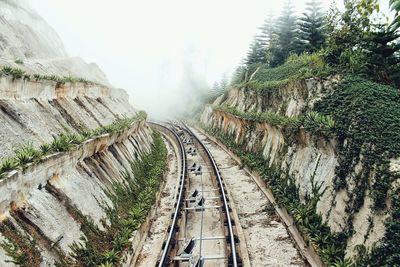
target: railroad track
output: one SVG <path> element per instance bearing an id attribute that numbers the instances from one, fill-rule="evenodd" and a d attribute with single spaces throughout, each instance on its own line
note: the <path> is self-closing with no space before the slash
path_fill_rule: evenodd
<path id="1" fill-rule="evenodd" d="M 169 132 L 177 142 L 179 148 L 181 164 L 179 183 L 176 193 L 174 208 L 171 214 L 171 219 L 157 264 L 158 267 L 171 266 L 243 266 L 238 247 L 239 240 L 236 233 L 235 222 L 232 218 L 230 202 L 225 186 L 216 162 L 208 149 L 185 125 L 168 124 L 168 126 L 152 123 L 165 132 Z"/>

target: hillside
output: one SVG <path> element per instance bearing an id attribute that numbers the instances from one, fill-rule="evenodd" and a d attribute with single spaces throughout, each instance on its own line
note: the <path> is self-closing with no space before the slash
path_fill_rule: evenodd
<path id="1" fill-rule="evenodd" d="M 358 266 L 378 266 L 384 262 L 397 262 L 399 244 L 395 237 L 398 233 L 398 222 L 399 166 L 400 152 L 398 145 L 400 121 L 399 106 L 400 93 L 396 88 L 375 83 L 355 76 L 334 74 L 335 72 L 316 56 L 301 56 L 292 58 L 278 68 L 260 67 L 250 76 L 251 80 L 233 85 L 231 89 L 204 109 L 201 119 L 204 128 L 237 154 L 248 167 L 260 173 L 279 201 L 288 209 L 304 238 L 313 244 L 324 262 L 329 266 L 341 259 L 347 258 L 357 262 Z"/>
<path id="2" fill-rule="evenodd" d="M 61 39 L 51 26 L 46 23 L 30 6 L 29 1 L 25 0 L 18 1 L 6 0 L 0 2 L 0 65 L 8 65 L 16 68 L 20 68 L 33 74 L 81 77 L 92 81 L 108 85 L 107 79 L 105 75 L 95 63 L 88 64 L 82 59 L 78 57 L 70 57 L 67 53 Z"/>
<path id="3" fill-rule="evenodd" d="M 136 255 L 131 251 L 138 247 L 141 234 L 138 230 L 146 219 L 162 180 L 166 162 L 166 147 L 159 134 L 153 132 L 146 122 L 146 113 L 135 110 L 129 103 L 129 96 L 125 91 L 111 87 L 103 73 L 95 64 L 88 64 L 81 59 L 68 56 L 60 39 L 51 27 L 28 5 L 28 1 L 0 1 L 0 111 L 0 193 L 0 266 L 97 266 L 107 262 L 128 264 Z M 129 213 L 136 208 L 136 214 Z"/>

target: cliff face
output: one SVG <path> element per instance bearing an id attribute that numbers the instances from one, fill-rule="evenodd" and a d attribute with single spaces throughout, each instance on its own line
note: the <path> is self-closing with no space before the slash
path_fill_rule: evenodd
<path id="1" fill-rule="evenodd" d="M 145 121 L 128 102 L 129 98 L 126 91 L 110 87 L 104 74 L 95 64 L 88 64 L 81 59 L 68 56 L 60 39 L 54 31 L 29 5 L 28 1 L 17 1 L 5 0 L 0 2 L 0 64 L 24 70 L 28 75 L 15 76 L 2 70 L 0 79 L 0 266 L 53 266 L 58 263 L 64 266 L 75 265 L 75 260 L 91 264 L 85 259 L 77 259 L 72 252 L 79 250 L 93 252 L 85 244 L 96 238 L 96 234 L 87 235 L 94 232 L 104 237 L 113 226 L 109 214 L 117 209 L 116 194 L 131 193 L 132 186 L 139 178 L 135 177 L 133 164 L 138 163 L 151 151 L 154 144 L 153 133 Z M 61 75 L 87 79 L 92 82 L 69 82 L 60 80 Z M 131 257 L 125 253 L 128 240 L 124 240 L 116 257 L 126 259 Z M 133 229 L 137 226 L 134 221 L 129 227 L 127 239 L 138 239 Z M 51 148 L 58 140 L 69 148 L 62 150 Z M 27 160 L 26 156 L 36 152 L 41 153 L 35 160 Z M 20 149 L 24 158 L 16 159 L 16 151 Z M 5 162 L 10 159 L 15 166 L 7 167 Z M 107 237 L 118 239 L 119 231 Z M 98 239 L 108 245 L 112 244 L 112 240 Z M 55 75 L 58 77 L 46 77 L 42 75 Z"/>
<path id="2" fill-rule="evenodd" d="M 28 1 L 23 0 L 19 1 L 5 0 L 0 1 L 0 65 L 9 65 L 23 69 L 31 73 L 37 73 L 50 75 L 69 76 L 81 77 L 93 81 L 105 84 L 109 84 L 104 74 L 97 65 L 93 63 L 89 64 L 80 58 L 76 57 L 69 57 L 60 38 L 57 34 L 30 6 Z M 24 64 L 16 64 L 14 60 L 22 60 Z"/>
<path id="3" fill-rule="evenodd" d="M 383 238 L 385 233 L 385 227 L 384 223 L 388 215 L 384 210 L 376 211 L 368 189 L 362 196 L 361 207 L 357 207 L 353 196 L 358 194 L 360 189 L 352 177 L 360 176 L 363 172 L 362 157 L 354 164 L 355 168 L 346 178 L 348 186 L 339 190 L 335 184 L 336 170 L 340 163 L 340 146 L 336 137 L 310 132 L 302 127 L 289 137 L 285 128 L 273 123 L 258 121 L 247 118 L 217 107 L 226 106 L 242 112 L 271 112 L 288 117 L 298 116 L 313 108 L 314 104 L 324 96 L 332 93 L 333 85 L 339 82 L 338 77 L 328 79 L 312 79 L 292 82 L 268 92 L 259 92 L 248 88 L 232 89 L 228 94 L 217 99 L 213 105 L 206 106 L 201 116 L 201 122 L 207 127 L 218 131 L 232 140 L 246 151 L 262 154 L 267 167 L 278 169 L 294 180 L 299 192 L 300 201 L 305 202 L 306 196 L 312 194 L 312 184 L 323 184 L 319 192 L 323 192 L 317 204 L 317 211 L 333 232 L 340 233 L 348 231 L 350 225 L 354 228 L 346 243 L 346 255 L 350 257 L 355 255 L 357 245 L 363 245 L 369 250 Z M 371 185 L 376 178 L 376 173 L 372 172 L 368 178 Z"/>
<path id="4" fill-rule="evenodd" d="M 28 142 L 32 142 L 35 146 L 52 141 L 55 136 L 68 131 L 73 133 L 87 128 L 93 129 L 110 124 L 118 118 L 134 116 L 135 112 L 128 102 L 128 97 L 125 91 L 94 84 L 74 83 L 58 84 L 52 81 L 29 81 L 5 76 L 0 78 L 0 121 L 2 126 L 0 130 L 0 137 L 2 141 L 0 145 L 0 157 L 12 156 L 14 150 Z"/>
<path id="5" fill-rule="evenodd" d="M 8 225 L 22 236 L 35 239 L 42 263 L 53 265 L 60 257 L 60 253 L 56 253 L 57 249 L 66 255 L 71 252 L 71 244 L 80 240 L 83 235 L 81 221 L 76 219 L 76 211 L 88 217 L 101 229 L 105 229 L 101 221 L 106 218 L 104 206 L 113 207 L 109 194 L 115 184 L 127 184 L 133 175 L 131 165 L 144 154 L 149 152 L 152 141 L 151 130 L 144 121 L 137 121 L 121 133 L 108 134 L 88 140 L 70 152 L 58 153 L 47 156 L 39 162 L 29 164 L 22 169 L 13 171 L 0 180 L 0 217 L 3 229 L 0 233 L 0 241 L 9 240 L 9 233 L 4 231 L 4 225 Z M 0 86 L 1 158 L 13 156 L 15 149 L 30 142 L 36 147 L 45 143 L 51 143 L 54 137 L 66 132 L 77 133 L 85 129 L 94 129 L 111 124 L 118 118 L 135 116 L 135 112 L 128 102 L 128 97 L 123 91 L 112 89 L 102 86 L 77 83 L 69 83 L 62 85 L 47 81 L 28 81 L 5 76 L 0 78 Z M 0 253 L 0 266 L 9 266 L 10 253 L 1 248 Z"/>

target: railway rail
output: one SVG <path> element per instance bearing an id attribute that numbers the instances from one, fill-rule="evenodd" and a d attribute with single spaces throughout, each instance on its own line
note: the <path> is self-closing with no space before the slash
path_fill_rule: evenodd
<path id="1" fill-rule="evenodd" d="M 176 140 L 179 148 L 181 164 L 179 183 L 176 192 L 174 208 L 171 215 L 171 219 L 157 264 L 158 267 L 173 266 L 243 266 L 238 247 L 239 240 L 235 226 L 235 222 L 232 218 L 230 202 L 223 179 L 216 163 L 211 153 L 195 134 L 184 124 L 177 125 L 172 123 L 165 125 L 152 123 L 159 128 L 170 133 Z M 210 250 L 218 252 L 218 255 L 210 254 Z M 214 194 L 208 197 L 208 193 Z"/>

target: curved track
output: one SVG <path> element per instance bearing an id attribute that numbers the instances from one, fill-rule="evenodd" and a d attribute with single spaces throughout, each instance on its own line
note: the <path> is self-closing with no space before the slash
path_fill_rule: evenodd
<path id="1" fill-rule="evenodd" d="M 171 222 L 169 226 L 157 266 L 161 267 L 166 266 L 243 266 L 238 250 L 238 239 L 236 235 L 235 223 L 232 218 L 229 198 L 222 178 L 216 162 L 208 149 L 185 125 L 180 126 L 171 124 L 167 127 L 157 123 L 157 127 L 162 127 L 164 131 L 169 131 L 177 141 L 179 147 L 181 164 L 179 184 L 176 194 L 176 202 L 174 206 L 174 211 L 171 215 Z M 210 255 L 210 251 L 216 251 L 218 255 Z M 206 192 L 212 192 L 214 196 L 207 196 Z M 191 158 L 188 160 L 188 153 Z"/>

